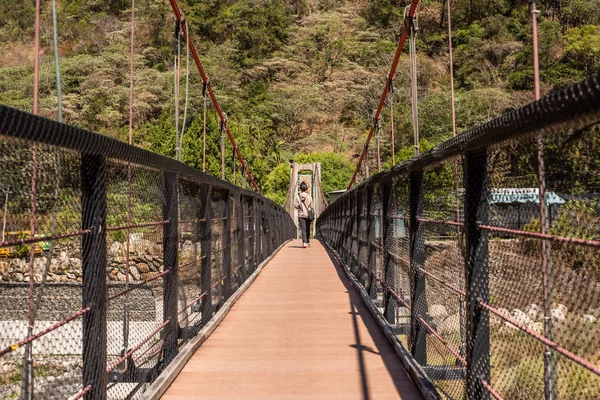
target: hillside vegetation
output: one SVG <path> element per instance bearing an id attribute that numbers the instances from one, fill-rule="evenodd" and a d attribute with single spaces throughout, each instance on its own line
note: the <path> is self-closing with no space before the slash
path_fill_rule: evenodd
<path id="1" fill-rule="evenodd" d="M 242 151 L 265 194 L 282 203 L 289 180 L 288 159 L 323 162 L 324 190 L 345 189 L 363 144 L 401 31 L 403 10 L 409 1 L 305 0 L 181 0 L 181 5 L 213 86 Z M 533 79 L 530 16 L 527 0 L 454 0 L 453 11 L 458 132 L 533 100 Z M 59 5 L 59 33 L 65 122 L 126 140 L 128 117 L 130 2 L 114 0 L 60 0 Z M 174 50 L 172 13 L 167 0 L 143 0 L 136 2 L 135 144 L 169 156 L 175 156 L 173 59 Z M 600 69 L 600 0 L 540 0 L 540 56 L 543 92 L 575 82 Z M 419 9 L 418 60 L 420 126 L 423 149 L 451 137 L 448 50 L 444 0 L 423 0 Z M 32 110 L 34 3 L 0 0 L 0 103 L 28 111 Z M 51 2 L 43 1 L 40 106 L 42 115 L 56 119 L 57 109 L 52 45 Z M 412 137 L 407 55 L 402 56 L 396 80 L 395 112 L 397 161 L 410 157 Z M 182 161 L 197 167 L 202 167 L 202 83 L 193 65 L 190 78 L 190 102 Z M 219 124 L 215 114 L 209 111 L 207 172 L 220 177 Z M 391 164 L 388 108 L 383 115 L 382 155 L 385 167 Z M 227 145 L 227 178 L 232 180 L 232 147 Z M 181 106 L 183 110 L 185 55 L 182 50 Z M 236 182 L 242 182 L 238 165 Z M 371 158 L 371 171 L 375 170 L 376 162 Z"/>

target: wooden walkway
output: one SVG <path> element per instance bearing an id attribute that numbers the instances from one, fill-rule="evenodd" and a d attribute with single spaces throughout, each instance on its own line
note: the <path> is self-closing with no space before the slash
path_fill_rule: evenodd
<path id="1" fill-rule="evenodd" d="M 375 321 L 342 270 L 335 265 L 322 245 L 314 240 L 311 248 L 302 249 L 299 240 L 287 244 L 263 270 L 256 280 L 233 307 L 222 323 L 194 355 L 165 394 L 162 399 L 344 399 L 421 399 L 420 395 Z"/>

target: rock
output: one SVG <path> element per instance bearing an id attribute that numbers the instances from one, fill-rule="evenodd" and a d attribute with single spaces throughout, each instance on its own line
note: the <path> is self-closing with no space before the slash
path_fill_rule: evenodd
<path id="1" fill-rule="evenodd" d="M 70 265 L 74 268 L 81 268 L 82 263 L 80 258 L 70 258 L 69 261 L 70 261 Z"/>
<path id="2" fill-rule="evenodd" d="M 23 274 L 19 272 L 20 273 L 15 273 L 13 276 L 13 280 L 17 282 L 23 282 L 24 278 L 24 276 Z"/>
<path id="3" fill-rule="evenodd" d="M 63 251 L 63 252 L 60 253 L 58 259 L 60 263 L 60 264 L 65 265 L 69 263 L 69 258 L 67 253 Z"/>
<path id="4" fill-rule="evenodd" d="M 144 263 L 141 263 L 137 265 L 137 271 L 140 273 L 146 273 L 151 271 L 151 270 L 148 264 Z"/>
<path id="5" fill-rule="evenodd" d="M 139 281 L 140 279 L 140 275 L 137 268 L 134 266 L 130 266 L 129 268 L 129 272 L 131 276 L 132 276 L 134 280 Z"/>
<path id="6" fill-rule="evenodd" d="M 398 317 L 401 318 L 406 318 L 411 316 L 411 313 L 409 309 L 404 307 L 400 307 L 398 310 Z"/>
<path id="7" fill-rule="evenodd" d="M 117 274 L 117 280 L 120 281 L 125 281 L 125 275 L 123 273 L 119 272 Z"/>
<path id="8" fill-rule="evenodd" d="M 535 322 L 531 324 L 528 326 L 531 330 L 540 335 L 544 334 L 543 333 L 543 324 L 540 322 Z"/>
<path id="9" fill-rule="evenodd" d="M 512 313 L 508 316 L 512 316 L 512 319 L 521 326 L 528 327 L 533 323 L 533 322 L 529 316 L 524 312 L 518 309 L 514 309 Z M 505 325 L 506 326 L 512 329 L 519 329 L 518 327 L 507 321 L 506 320 Z"/>
<path id="10" fill-rule="evenodd" d="M 60 267 L 60 264 L 58 260 L 54 258 L 51 260 L 50 271 L 50 272 L 54 273 L 58 271 Z"/>
<path id="11" fill-rule="evenodd" d="M 531 318 L 524 312 L 518 309 L 514 309 L 512 313 L 511 314 L 513 319 L 517 322 L 523 325 L 528 325 L 532 323 L 533 322 Z"/>
<path id="12" fill-rule="evenodd" d="M 119 272 L 119 269 L 115 268 L 113 268 L 111 272 L 111 275 L 115 277 L 116 277 Z"/>
<path id="13" fill-rule="evenodd" d="M 151 273 L 142 273 L 141 275 L 141 279 L 145 281 L 146 281 L 156 276 L 156 275 L 157 274 L 149 272 Z"/>
<path id="14" fill-rule="evenodd" d="M 69 273 L 65 276 L 67 276 L 68 280 L 72 281 L 76 281 L 76 277 L 77 278 L 74 274 L 70 273 Z"/>
<path id="15" fill-rule="evenodd" d="M 557 309 L 559 310 L 566 316 L 568 312 L 568 308 L 564 305 L 562 304 L 558 304 Z"/>
<path id="16" fill-rule="evenodd" d="M 459 312 L 455 314 L 450 316 L 445 319 L 437 325 L 437 330 L 439 334 L 445 333 L 449 333 L 456 332 L 460 331 L 460 317 Z"/>
<path id="17" fill-rule="evenodd" d="M 598 320 L 597 319 L 596 317 L 592 315 L 586 314 L 587 315 L 583 315 L 583 320 L 590 323 L 594 323 Z"/>
<path id="18" fill-rule="evenodd" d="M 542 314 L 540 307 L 535 304 L 531 304 L 531 305 L 526 311 L 526 312 L 530 319 L 534 321 L 538 319 Z"/>
<path id="19" fill-rule="evenodd" d="M 122 250 L 123 247 L 121 243 L 117 242 L 113 242 L 110 247 L 109 250 L 109 255 L 114 256 L 118 256 L 121 254 Z"/>
<path id="20" fill-rule="evenodd" d="M 5 274 L 8 270 L 8 264 L 4 262 L 0 262 L 0 275 L 1 275 Z"/>
<path id="21" fill-rule="evenodd" d="M 557 308 L 558 309 L 551 309 L 551 316 L 553 321 L 561 323 L 566 321 L 566 316 L 561 309 Z"/>
<path id="22" fill-rule="evenodd" d="M 446 318 L 448 315 L 447 309 L 443 305 L 435 304 L 430 306 L 429 307 L 428 314 L 430 317 L 435 319 Z"/>

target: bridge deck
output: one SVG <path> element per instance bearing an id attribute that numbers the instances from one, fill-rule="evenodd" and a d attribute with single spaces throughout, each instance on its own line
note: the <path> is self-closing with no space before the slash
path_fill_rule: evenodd
<path id="1" fill-rule="evenodd" d="M 301 249 L 299 240 L 287 244 L 263 270 L 258 278 L 234 306 L 222 323 L 194 355 L 168 390 L 162 399 L 345 399 L 417 399 L 421 397 L 366 307 L 341 270 L 335 266 L 322 245 L 314 240 L 310 249 Z"/>

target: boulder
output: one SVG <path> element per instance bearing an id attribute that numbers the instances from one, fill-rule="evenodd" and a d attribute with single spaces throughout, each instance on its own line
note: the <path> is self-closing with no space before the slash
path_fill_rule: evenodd
<path id="1" fill-rule="evenodd" d="M 441 334 L 445 333 L 460 332 L 460 317 L 459 312 L 455 314 L 450 316 L 445 319 L 437 325 L 437 331 Z"/>
<path id="2" fill-rule="evenodd" d="M 137 266 L 137 271 L 140 273 L 146 273 L 152 271 L 147 263 L 139 263 Z"/>
<path id="3" fill-rule="evenodd" d="M 563 311 L 562 309 L 557 308 L 555 309 L 551 309 L 551 316 L 553 321 L 556 322 L 561 323 L 566 321 L 566 315 Z"/>
<path id="4" fill-rule="evenodd" d="M 583 320 L 589 323 L 594 323 L 598 320 L 597 319 L 595 316 L 588 314 L 584 315 L 583 316 Z"/>
<path id="5" fill-rule="evenodd" d="M 436 304 L 434 304 L 429 306 L 428 314 L 431 318 L 435 319 L 439 319 L 448 317 L 448 313 L 446 307 L 442 305 Z"/>
<path id="6" fill-rule="evenodd" d="M 13 274 L 13 280 L 16 282 L 23 282 L 24 278 L 24 275 L 22 273 L 18 272 L 18 273 Z"/>
<path id="7" fill-rule="evenodd" d="M 534 322 L 527 327 L 539 335 L 542 335 L 544 330 L 543 325 L 541 322 Z"/>
<path id="8" fill-rule="evenodd" d="M 539 319 L 543 314 L 541 308 L 534 303 L 529 306 L 525 311 L 530 318 L 531 320 L 535 321 Z"/>
<path id="9" fill-rule="evenodd" d="M 122 250 L 123 247 L 121 243 L 117 242 L 113 242 L 110 247 L 108 252 L 109 254 L 109 256 L 114 256 L 112 257 L 118 256 L 121 254 Z"/>
<path id="10" fill-rule="evenodd" d="M 139 281 L 140 279 L 140 275 L 137 268 L 134 266 L 130 266 L 129 268 L 129 272 L 134 281 Z"/>

